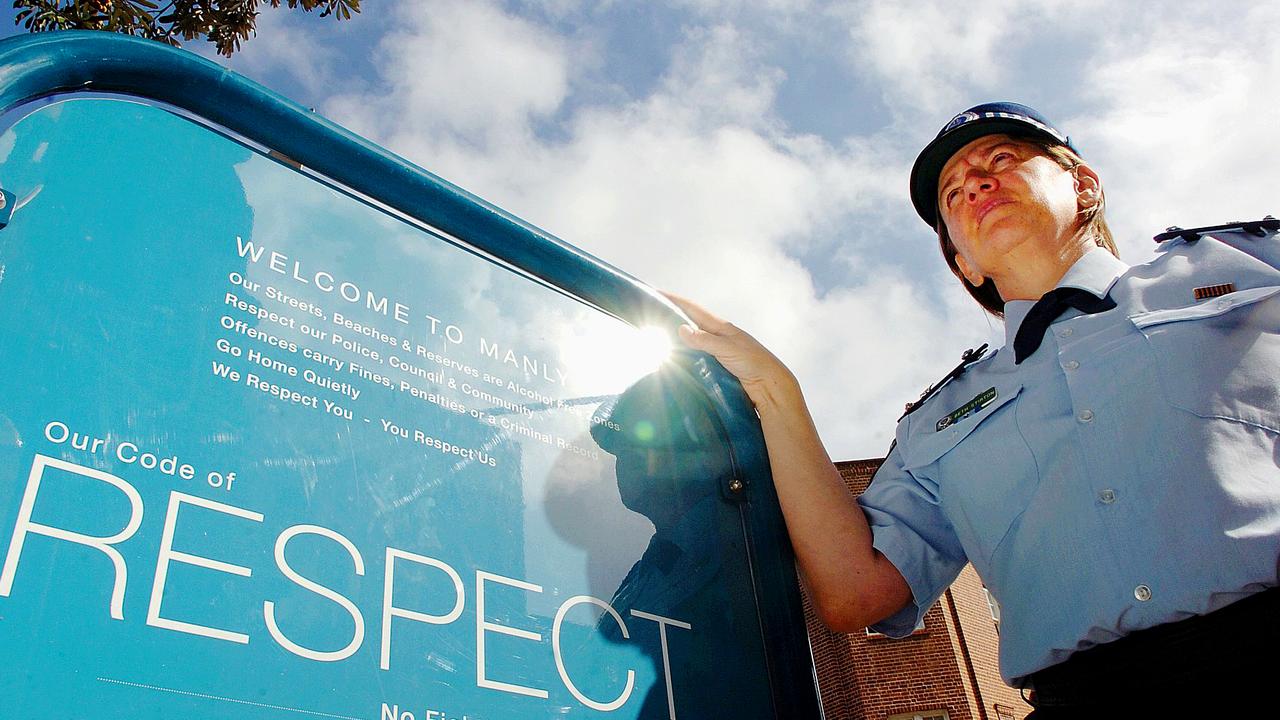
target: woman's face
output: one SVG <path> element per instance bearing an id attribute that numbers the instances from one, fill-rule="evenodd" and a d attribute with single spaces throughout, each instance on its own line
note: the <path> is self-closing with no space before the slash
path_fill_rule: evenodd
<path id="1" fill-rule="evenodd" d="M 989 135 L 973 141 L 957 151 L 944 166 L 940 175 L 938 203 L 941 215 L 957 251 L 957 264 L 969 282 L 980 286 L 986 277 L 997 278 L 1018 272 L 1019 266 L 1042 259 L 1056 263 L 1074 238 L 1078 222 L 1080 182 L 1075 172 L 1064 169 L 1033 144 L 1003 135 Z"/>

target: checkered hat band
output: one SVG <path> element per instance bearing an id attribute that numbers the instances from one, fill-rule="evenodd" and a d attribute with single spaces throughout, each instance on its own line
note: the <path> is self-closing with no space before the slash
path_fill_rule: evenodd
<path id="1" fill-rule="evenodd" d="M 939 135 L 979 119 L 1010 119 L 1029 124 L 1049 134 L 1064 144 L 1069 144 L 1069 140 L 1055 129 L 1033 118 L 1016 113 L 992 111 L 985 111 L 981 112 L 967 112 L 955 117 L 944 127 Z"/>

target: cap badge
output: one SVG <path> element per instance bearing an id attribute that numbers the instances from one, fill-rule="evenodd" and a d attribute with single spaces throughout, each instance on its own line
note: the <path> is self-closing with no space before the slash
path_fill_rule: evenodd
<path id="1" fill-rule="evenodd" d="M 942 129 L 941 133 L 945 133 L 959 126 L 979 118 L 978 114 L 971 111 L 966 111 L 952 118 Z"/>

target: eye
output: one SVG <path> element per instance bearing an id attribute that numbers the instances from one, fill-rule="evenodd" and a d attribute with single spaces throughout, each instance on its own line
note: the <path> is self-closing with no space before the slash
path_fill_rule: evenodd
<path id="1" fill-rule="evenodd" d="M 1016 159 L 1012 153 L 1007 151 L 997 152 L 991 159 L 992 166 L 1005 164 L 1009 161 Z"/>
<path id="2" fill-rule="evenodd" d="M 945 196 L 944 201 L 945 206 L 949 208 L 954 200 L 959 194 L 959 188 L 952 188 L 947 192 Z"/>

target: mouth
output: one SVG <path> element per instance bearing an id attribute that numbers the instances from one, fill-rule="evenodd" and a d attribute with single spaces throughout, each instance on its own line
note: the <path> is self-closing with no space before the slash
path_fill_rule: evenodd
<path id="1" fill-rule="evenodd" d="M 978 207 L 975 213 L 975 222 L 979 227 L 987 215 L 996 208 L 1010 203 L 1011 201 L 1004 199 L 995 198 L 987 201 Z"/>

